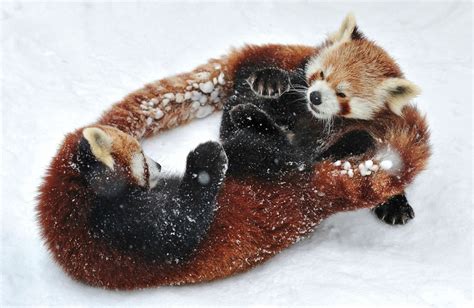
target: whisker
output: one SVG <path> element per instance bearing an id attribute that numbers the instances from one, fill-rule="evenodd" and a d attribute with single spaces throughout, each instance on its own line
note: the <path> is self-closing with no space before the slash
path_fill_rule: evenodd
<path id="1" fill-rule="evenodd" d="M 289 88 L 294 89 L 307 90 L 308 88 L 309 87 L 302 86 L 296 85 L 298 86 L 292 86 Z"/>
<path id="2" fill-rule="evenodd" d="M 289 102 L 288 104 L 292 104 L 302 101 L 306 101 L 306 97 L 301 97 L 303 98 L 296 99 Z"/>

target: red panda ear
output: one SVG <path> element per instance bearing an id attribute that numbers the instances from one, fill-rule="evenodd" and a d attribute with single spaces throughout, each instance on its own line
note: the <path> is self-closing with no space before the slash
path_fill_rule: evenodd
<path id="1" fill-rule="evenodd" d="M 112 144 L 113 140 L 106 132 L 99 128 L 93 127 L 89 127 L 84 129 L 82 133 L 84 138 L 89 144 L 92 153 L 96 159 L 104 164 L 112 170 L 114 170 L 114 160 L 111 154 L 112 150 Z"/>
<path id="2" fill-rule="evenodd" d="M 345 18 L 340 26 L 339 30 L 329 35 L 329 39 L 332 43 L 343 42 L 353 40 L 362 39 L 363 37 L 362 33 L 357 28 L 355 16 L 350 12 Z"/>
<path id="3" fill-rule="evenodd" d="M 421 93 L 420 87 L 405 79 L 401 78 L 389 78 L 381 83 L 377 90 L 381 99 L 387 104 L 391 111 L 398 115 L 401 115 L 402 110 L 405 105 L 409 103 L 411 99 L 415 97 Z"/>

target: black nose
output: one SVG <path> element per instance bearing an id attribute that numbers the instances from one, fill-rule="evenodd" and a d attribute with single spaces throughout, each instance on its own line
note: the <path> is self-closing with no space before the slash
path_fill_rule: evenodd
<path id="1" fill-rule="evenodd" d="M 320 105 L 322 102 L 321 97 L 321 93 L 318 91 L 314 91 L 310 93 L 310 102 L 315 105 Z"/>

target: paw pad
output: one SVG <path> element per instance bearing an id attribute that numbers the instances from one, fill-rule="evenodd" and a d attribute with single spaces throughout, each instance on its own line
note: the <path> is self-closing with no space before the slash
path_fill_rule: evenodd
<path id="1" fill-rule="evenodd" d="M 202 185 L 208 185 L 210 182 L 210 177 L 209 173 L 205 171 L 200 171 L 197 177 L 198 182 Z"/>

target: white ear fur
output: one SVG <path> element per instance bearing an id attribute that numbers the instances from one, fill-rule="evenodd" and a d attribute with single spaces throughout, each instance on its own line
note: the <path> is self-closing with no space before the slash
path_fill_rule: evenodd
<path id="1" fill-rule="evenodd" d="M 329 36 L 329 40 L 334 43 L 339 42 L 343 42 L 350 41 L 353 32 L 356 27 L 356 21 L 355 16 L 351 13 L 349 13 L 345 18 L 342 23 L 338 31 L 333 33 Z"/>
<path id="2" fill-rule="evenodd" d="M 98 160 L 103 163 L 112 170 L 114 170 L 114 160 L 111 154 L 112 146 L 113 139 L 108 135 L 101 129 L 94 127 L 90 127 L 83 130 L 83 136 L 88 142 L 90 146 L 92 153 L 96 158 Z"/>
<path id="3" fill-rule="evenodd" d="M 405 105 L 409 103 L 410 100 L 420 94 L 422 92 L 418 86 L 407 80 L 402 78 L 390 78 L 386 80 L 379 86 L 378 91 L 381 99 L 387 103 L 391 111 L 398 115 L 401 115 L 402 110 Z"/>

